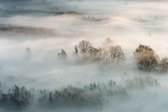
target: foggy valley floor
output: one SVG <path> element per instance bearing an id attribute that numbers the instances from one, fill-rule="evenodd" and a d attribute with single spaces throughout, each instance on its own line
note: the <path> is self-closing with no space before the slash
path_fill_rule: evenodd
<path id="1" fill-rule="evenodd" d="M 168 96 L 167 98 L 168 88 L 168 62 L 167 58 L 168 54 L 168 37 L 167 39 L 168 31 L 168 4 L 167 0 L 77 0 L 0 0 L 0 83 L 0 112 L 77 112 L 163 112 L 167 112 Z M 86 49 L 82 49 L 81 45 L 87 44 Z"/>

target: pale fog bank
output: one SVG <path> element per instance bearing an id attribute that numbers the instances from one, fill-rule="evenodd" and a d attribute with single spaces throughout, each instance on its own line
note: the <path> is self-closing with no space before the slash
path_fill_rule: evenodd
<path id="1" fill-rule="evenodd" d="M 137 47 L 141 44 L 147 45 L 154 49 L 160 58 L 168 57 L 168 12 L 168 0 L 83 0 L 0 0 L 0 56 L 0 79 L 1 85 L 0 89 L 4 96 L 8 94 L 12 96 L 16 91 L 13 91 L 14 93 L 8 93 L 8 89 L 12 88 L 15 84 L 20 87 L 24 86 L 26 87 L 25 94 L 30 91 L 31 96 L 35 96 L 26 101 L 26 106 L 20 109 L 16 109 L 16 112 L 20 111 L 27 112 L 93 112 L 157 112 L 166 112 L 168 108 L 166 104 L 168 103 L 168 99 L 167 95 L 168 91 L 168 73 L 146 72 L 139 71 L 136 66 L 136 60 L 133 53 Z M 105 65 L 101 63 L 78 60 L 73 56 L 75 44 L 76 46 L 80 40 L 88 40 L 94 47 L 98 48 L 103 46 L 103 42 L 107 37 L 113 40 L 115 44 L 120 45 L 125 55 L 125 62 L 118 64 Z M 48 99 L 43 97 L 49 95 L 56 90 L 58 90 L 59 95 L 65 94 L 64 89 L 68 91 L 74 90 L 76 91 L 71 94 L 79 94 L 80 101 L 72 99 L 74 105 L 66 106 L 67 97 L 62 97 L 62 102 L 54 102 L 54 104 L 47 103 Z M 5 101 L 1 95 L 0 105 L 0 112 L 14 112 L 13 105 L 10 101 Z M 68 56 L 66 59 L 61 59 L 57 56 L 61 49 L 65 50 Z M 94 104 L 93 106 L 83 105 L 83 102 L 79 107 L 78 103 L 85 101 L 86 104 L 90 96 L 90 102 Z M 108 85 L 110 79 L 116 83 L 110 89 Z M 39 104 L 39 99 L 42 98 L 45 103 L 43 104 Z M 12 107 L 12 109 L 6 109 L 5 103 Z M 38 91 L 46 89 L 48 91 L 41 93 Z M 87 89 L 93 87 L 97 88 L 94 90 Z M 73 87 L 69 90 L 68 85 Z M 91 101 L 96 101 L 96 104 Z M 55 104 L 60 103 L 59 106 Z"/>

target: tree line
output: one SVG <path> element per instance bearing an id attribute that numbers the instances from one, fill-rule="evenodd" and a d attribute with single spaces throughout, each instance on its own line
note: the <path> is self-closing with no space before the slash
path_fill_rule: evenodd
<path id="1" fill-rule="evenodd" d="M 77 87 L 69 85 L 68 86 L 61 89 L 50 90 L 42 89 L 44 90 L 27 89 L 26 87 L 22 86 L 21 87 L 16 85 L 15 85 L 7 91 L 4 91 L 2 88 L 3 85 L 1 85 L 0 92 L 0 107 L 10 108 L 11 109 L 16 108 L 14 109 L 19 109 L 30 106 L 33 102 L 36 102 L 39 106 L 43 107 L 48 106 L 60 107 L 58 106 L 92 106 L 92 107 L 104 105 L 103 104 L 105 96 L 110 96 L 112 97 L 118 95 L 122 96 L 126 96 L 128 95 L 126 89 L 116 84 L 116 82 L 111 80 L 107 83 L 96 83 L 94 82 L 87 85 L 85 85 L 82 87 Z"/>
<path id="2" fill-rule="evenodd" d="M 106 83 L 99 83 L 93 82 L 87 85 L 85 85 L 81 87 L 77 87 L 70 85 L 67 86 L 60 89 L 49 90 L 45 89 L 37 90 L 33 88 L 34 89 L 27 89 L 26 87 L 22 86 L 21 87 L 16 85 L 6 91 L 7 90 L 3 90 L 3 85 L 4 84 L 0 83 L 0 105 L 1 109 L 2 107 L 10 109 L 22 109 L 22 108 L 30 106 L 31 104 L 40 106 L 41 107 L 46 107 L 50 106 L 55 107 L 72 106 L 83 107 L 99 107 L 103 106 L 104 102 L 105 102 L 110 98 L 116 97 L 125 98 L 125 99 L 129 98 L 129 93 L 131 89 L 136 89 L 148 87 L 156 87 L 161 85 L 154 79 L 150 77 L 133 77 L 131 78 L 127 78 L 125 81 L 124 86 L 118 85 L 115 81 L 111 80 Z"/>
<path id="3" fill-rule="evenodd" d="M 73 56 L 75 56 L 77 60 L 78 59 L 85 60 L 93 62 L 100 62 L 104 64 L 115 64 L 122 63 L 126 60 L 124 51 L 121 46 L 116 44 L 109 38 L 107 38 L 103 43 L 103 47 L 98 47 L 100 48 L 93 47 L 91 43 L 89 41 L 85 40 L 81 40 L 78 44 L 74 46 L 74 49 Z M 135 50 L 133 54 L 136 61 L 136 63 L 138 70 L 148 72 L 154 71 L 159 72 L 167 72 L 168 70 L 168 58 L 166 57 L 160 59 L 159 55 L 154 51 L 154 49 L 149 46 L 141 44 L 135 49 Z M 59 57 L 64 59 L 68 56 L 65 50 L 63 48 L 58 54 Z"/>

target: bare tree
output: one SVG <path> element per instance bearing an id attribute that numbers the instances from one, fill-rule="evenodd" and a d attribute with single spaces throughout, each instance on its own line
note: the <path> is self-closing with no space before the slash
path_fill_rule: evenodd
<path id="1" fill-rule="evenodd" d="M 83 54 L 87 53 L 88 49 L 91 47 L 91 43 L 90 42 L 86 40 L 81 40 L 83 41 L 80 41 L 78 45 L 78 49 L 81 54 Z"/>
<path id="2" fill-rule="evenodd" d="M 101 56 L 101 48 L 98 49 L 94 47 L 90 47 L 87 52 L 87 57 L 91 59 L 93 61 L 100 61 L 102 57 Z"/>
<path id="3" fill-rule="evenodd" d="M 107 38 L 103 44 L 104 47 L 102 51 L 102 58 L 105 64 L 106 63 L 117 63 L 121 62 L 125 60 L 125 56 L 123 51 L 121 47 L 122 46 L 116 45 L 115 45 L 113 41 L 109 38 Z"/>

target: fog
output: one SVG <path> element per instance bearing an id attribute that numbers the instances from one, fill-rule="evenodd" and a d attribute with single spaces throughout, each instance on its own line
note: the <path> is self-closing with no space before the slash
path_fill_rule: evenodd
<path id="1" fill-rule="evenodd" d="M 20 87 L 24 86 L 28 90 L 32 91 L 34 97 L 28 106 L 18 109 L 8 109 L 4 106 L 0 106 L 0 112 L 16 112 L 20 111 L 27 112 L 96 112 L 158 112 L 166 112 L 168 108 L 166 104 L 168 103 L 167 92 L 168 94 L 168 85 L 167 81 L 168 77 L 168 73 L 148 72 L 139 71 L 136 65 L 136 61 L 133 54 L 136 48 L 141 44 L 148 45 L 152 47 L 159 56 L 160 58 L 167 57 L 168 41 L 168 13 L 167 0 L 84 0 L 1 0 L 0 5 L 0 81 L 2 85 L 0 90 L 5 93 L 15 85 Z M 67 106 L 63 104 L 59 105 L 48 105 L 42 106 L 38 103 L 39 91 L 45 89 L 48 91 L 61 90 L 69 85 L 75 88 L 80 88 L 85 92 L 82 94 L 88 94 L 85 90 L 84 86 L 90 85 L 90 83 L 102 84 L 107 84 L 110 80 L 114 81 L 119 89 L 115 90 L 112 96 L 106 95 L 106 90 L 102 89 L 103 100 L 99 106 L 79 106 L 75 104 L 71 106 Z M 73 55 L 74 51 L 74 47 L 80 40 L 88 40 L 95 48 L 103 47 L 103 41 L 107 38 L 113 39 L 114 43 L 121 46 L 125 55 L 125 60 L 123 63 L 115 64 L 105 64 L 98 62 L 87 61 L 78 59 Z M 67 54 L 67 58 L 62 60 L 58 55 L 61 49 L 65 50 Z M 122 93 L 121 88 L 124 88 L 124 96 Z M 90 92 L 91 95 L 95 93 Z"/>

